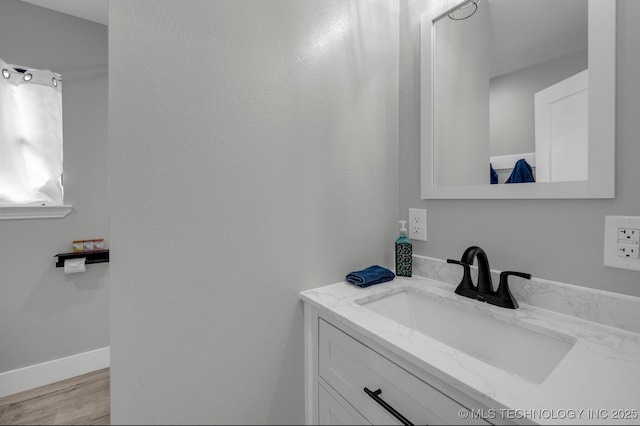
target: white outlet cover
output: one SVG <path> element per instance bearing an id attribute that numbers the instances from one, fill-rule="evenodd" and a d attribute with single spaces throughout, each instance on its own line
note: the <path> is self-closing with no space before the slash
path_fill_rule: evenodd
<path id="1" fill-rule="evenodd" d="M 409 220 L 407 225 L 408 229 L 408 239 L 414 240 L 427 241 L 427 213 L 425 209 L 409 209 Z"/>
<path id="2" fill-rule="evenodd" d="M 640 217 L 620 216 L 605 216 L 604 255 L 604 265 L 610 267 L 640 271 L 640 259 L 623 257 L 618 256 L 619 234 L 619 229 L 623 228 L 630 229 L 636 229 L 640 230 Z"/>

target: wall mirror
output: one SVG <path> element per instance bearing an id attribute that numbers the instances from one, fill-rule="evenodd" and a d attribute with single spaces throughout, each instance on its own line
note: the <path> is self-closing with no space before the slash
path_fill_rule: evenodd
<path id="1" fill-rule="evenodd" d="M 613 198 L 615 179 L 615 40 L 616 2 L 609 0 L 433 0 L 431 9 L 421 17 L 421 194 L 423 199 Z"/>

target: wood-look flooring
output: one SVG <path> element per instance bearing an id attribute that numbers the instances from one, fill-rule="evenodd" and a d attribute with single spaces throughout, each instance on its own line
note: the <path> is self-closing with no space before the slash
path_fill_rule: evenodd
<path id="1" fill-rule="evenodd" d="M 110 425 L 110 400 L 109 369 L 107 368 L 48 385 L 1 398 L 0 399 L 0 425 Z"/>

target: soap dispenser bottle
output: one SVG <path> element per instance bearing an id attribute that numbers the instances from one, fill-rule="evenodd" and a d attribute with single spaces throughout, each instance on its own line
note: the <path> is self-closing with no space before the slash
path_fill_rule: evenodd
<path id="1" fill-rule="evenodd" d="M 399 236 L 395 243 L 395 268 L 397 276 L 412 277 L 412 243 L 407 237 L 407 230 L 406 225 L 407 221 L 399 221 L 401 227 Z"/>

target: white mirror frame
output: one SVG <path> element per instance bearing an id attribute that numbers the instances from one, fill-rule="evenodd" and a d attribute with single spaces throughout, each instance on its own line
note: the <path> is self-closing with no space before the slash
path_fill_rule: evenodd
<path id="1" fill-rule="evenodd" d="M 590 79 L 588 117 L 589 115 L 589 148 L 588 180 L 572 182 L 552 182 L 521 184 L 435 186 L 434 148 L 433 131 L 433 58 L 434 24 L 438 19 L 466 2 L 457 0 L 443 0 L 431 2 L 437 5 L 421 16 L 421 156 L 421 199 L 547 199 L 588 198 L 615 198 L 615 56 L 616 44 L 616 0 L 588 0 L 588 63 Z M 489 178 L 489 170 L 487 166 L 487 181 Z"/>

